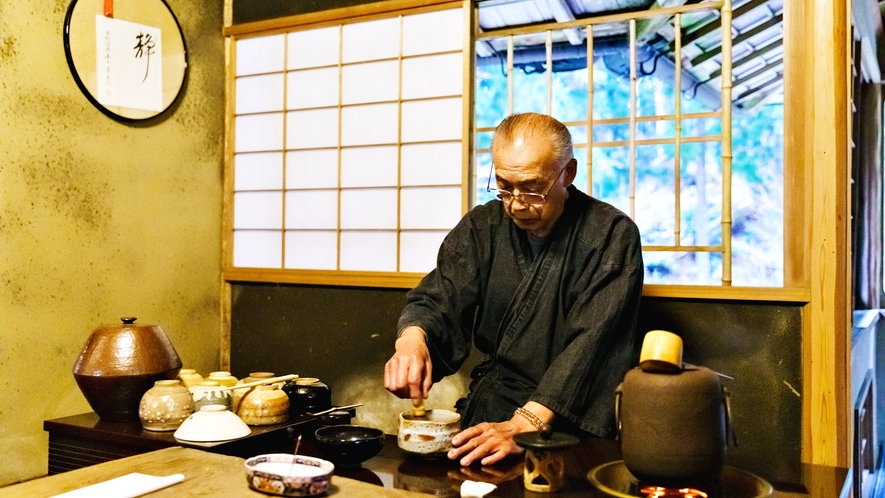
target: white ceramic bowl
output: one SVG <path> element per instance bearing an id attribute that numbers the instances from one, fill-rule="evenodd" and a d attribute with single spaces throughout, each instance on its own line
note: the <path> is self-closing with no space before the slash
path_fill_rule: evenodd
<path id="1" fill-rule="evenodd" d="M 334 469 L 334 464 L 325 460 L 306 456 L 286 454 L 264 454 L 247 459 L 245 463 L 246 475 L 249 486 L 256 491 L 284 496 L 312 496 L 324 493 L 328 489 Z"/>
<path id="2" fill-rule="evenodd" d="M 181 425 L 173 434 L 176 439 L 193 442 L 208 442 L 229 440 L 244 437 L 250 434 L 251 430 L 243 420 L 222 405 L 211 404 L 202 406 L 199 410 L 183 421 Z"/>
<path id="3" fill-rule="evenodd" d="M 451 440 L 460 430 L 460 414 L 447 410 L 426 410 L 426 416 L 414 418 L 411 411 L 399 413 L 399 424 L 397 438 L 399 447 L 409 453 L 425 457 L 438 457 L 447 453 L 452 447 Z"/>

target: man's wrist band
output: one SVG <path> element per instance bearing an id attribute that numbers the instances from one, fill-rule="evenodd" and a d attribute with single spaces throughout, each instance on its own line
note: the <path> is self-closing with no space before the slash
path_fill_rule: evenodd
<path id="1" fill-rule="evenodd" d="M 519 407 L 515 410 L 515 414 L 519 415 L 523 417 L 529 421 L 538 431 L 542 431 L 545 425 L 538 416 L 523 407 Z"/>

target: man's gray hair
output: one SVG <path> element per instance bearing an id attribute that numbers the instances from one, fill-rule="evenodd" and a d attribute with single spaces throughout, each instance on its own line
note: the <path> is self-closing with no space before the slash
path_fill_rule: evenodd
<path id="1" fill-rule="evenodd" d="M 502 140 L 509 143 L 518 137 L 527 137 L 539 135 L 549 141 L 556 157 L 558 162 L 564 162 L 574 157 L 572 137 L 567 127 L 557 120 L 548 115 L 536 113 L 516 113 L 505 118 L 496 128 L 491 145 L 493 151 L 496 143 Z"/>

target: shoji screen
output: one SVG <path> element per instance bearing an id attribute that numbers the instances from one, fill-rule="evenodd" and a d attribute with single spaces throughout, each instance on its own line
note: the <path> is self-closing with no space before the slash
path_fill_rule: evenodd
<path id="1" fill-rule="evenodd" d="M 439 243 L 461 217 L 467 191 L 464 185 L 465 95 L 464 10 L 441 10 L 237 39 L 234 46 L 235 61 L 233 139 L 232 246 L 232 268 L 377 272 L 426 272 L 433 268 Z"/>

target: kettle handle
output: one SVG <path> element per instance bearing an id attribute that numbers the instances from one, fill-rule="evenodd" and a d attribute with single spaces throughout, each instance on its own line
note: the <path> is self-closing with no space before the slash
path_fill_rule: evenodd
<path id="1" fill-rule="evenodd" d="M 722 390 L 726 413 L 726 425 L 725 429 L 726 445 L 728 444 L 729 436 L 732 441 L 734 448 L 738 446 L 736 431 L 734 430 L 729 390 L 723 385 Z"/>

